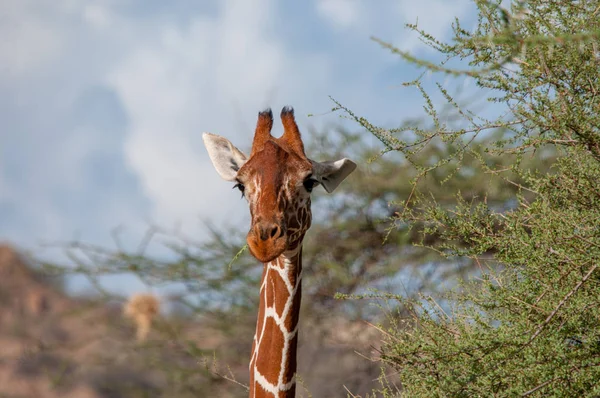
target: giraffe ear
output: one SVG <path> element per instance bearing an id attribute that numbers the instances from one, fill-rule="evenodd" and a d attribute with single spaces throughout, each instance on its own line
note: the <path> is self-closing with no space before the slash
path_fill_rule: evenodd
<path id="1" fill-rule="evenodd" d="M 318 162 L 310 160 L 313 166 L 313 178 L 320 182 L 328 193 L 334 191 L 341 182 L 356 169 L 356 164 L 352 161 L 346 158 L 336 161 Z"/>
<path id="2" fill-rule="evenodd" d="M 246 156 L 227 139 L 217 135 L 208 133 L 203 133 L 203 139 L 204 143 L 214 167 L 221 177 L 228 181 L 234 181 L 239 170 L 247 160 Z"/>

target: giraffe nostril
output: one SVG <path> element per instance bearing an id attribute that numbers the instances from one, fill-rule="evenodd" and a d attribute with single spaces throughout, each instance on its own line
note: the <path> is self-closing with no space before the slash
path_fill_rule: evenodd
<path id="1" fill-rule="evenodd" d="M 271 228 L 270 236 L 271 238 L 275 238 L 279 236 L 279 232 L 280 230 L 278 226 L 276 225 Z"/>

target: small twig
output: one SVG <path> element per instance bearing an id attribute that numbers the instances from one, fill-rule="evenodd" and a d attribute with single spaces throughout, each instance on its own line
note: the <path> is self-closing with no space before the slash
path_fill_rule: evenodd
<path id="1" fill-rule="evenodd" d="M 526 392 L 522 394 L 522 398 L 523 397 L 530 395 L 540 389 L 551 383 L 557 379 L 558 378 L 555 378 L 548 380 L 545 382 Z"/>
<path id="2" fill-rule="evenodd" d="M 232 265 L 244 252 L 248 247 L 248 246 L 246 243 L 235 255 L 232 259 L 228 265 L 228 269 L 230 270 L 232 266 Z"/>
<path id="3" fill-rule="evenodd" d="M 141 256 L 144 255 L 148 246 L 157 232 L 157 228 L 151 226 L 146 232 L 143 237 L 138 246 L 137 253 L 137 254 Z"/>
<path id="4" fill-rule="evenodd" d="M 535 305 L 528 303 L 514 296 L 509 296 L 509 298 L 516 300 L 516 301 L 521 303 L 538 311 L 542 312 L 544 310 L 539 307 Z"/>
<path id="5" fill-rule="evenodd" d="M 391 338 L 395 338 L 395 337 L 381 328 L 375 325 L 370 322 L 366 321 L 364 321 L 366 324 L 374 328 L 380 332 L 380 333 L 384 334 L 388 337 Z"/>
<path id="6" fill-rule="evenodd" d="M 360 398 L 359 396 L 355 395 L 344 385 L 345 386 L 343 386 L 346 392 L 353 398 Z"/>
<path id="7" fill-rule="evenodd" d="M 568 300 L 572 295 L 576 293 L 598 267 L 600 265 L 594 265 L 581 280 L 577 284 L 560 302 L 557 306 L 550 314 L 546 319 L 537 329 L 533 336 L 528 340 L 527 344 L 531 343 L 541 332 L 546 325 L 553 319 L 556 314 L 560 309 Z"/>
<path id="8" fill-rule="evenodd" d="M 216 359 L 216 354 L 214 354 L 212 366 L 212 369 L 209 369 L 208 360 L 205 356 L 203 359 L 204 365 L 207 370 L 211 373 L 223 379 L 234 383 L 242 387 L 247 391 L 251 390 L 249 386 L 236 380 L 230 367 L 227 367 L 230 375 L 223 374 L 218 371 Z"/>

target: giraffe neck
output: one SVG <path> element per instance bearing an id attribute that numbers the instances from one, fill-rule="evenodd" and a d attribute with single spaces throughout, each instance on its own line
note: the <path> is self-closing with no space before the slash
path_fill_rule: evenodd
<path id="1" fill-rule="evenodd" d="M 261 282 L 259 310 L 250 364 L 250 398 L 268 397 L 273 398 L 293 398 L 295 394 L 296 353 L 298 340 L 298 325 L 301 296 L 302 265 L 301 261 L 302 247 L 300 243 L 295 250 L 286 252 L 271 262 L 264 264 L 263 273 Z"/>

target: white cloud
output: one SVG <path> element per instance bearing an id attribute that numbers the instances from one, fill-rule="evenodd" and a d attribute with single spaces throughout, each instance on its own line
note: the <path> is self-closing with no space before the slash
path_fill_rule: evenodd
<path id="1" fill-rule="evenodd" d="M 120 96 L 130 119 L 125 149 L 128 161 L 140 180 L 146 194 L 153 202 L 155 219 L 165 222 L 188 219 L 192 214 L 218 222 L 225 221 L 237 223 L 240 217 L 247 217 L 247 208 L 231 190 L 231 184 L 221 180 L 211 166 L 201 141 L 201 131 L 209 131 L 226 136 L 242 148 L 249 146 L 256 113 L 267 105 L 273 92 L 285 93 L 287 98 L 309 98 L 308 90 L 301 87 L 302 81 L 295 81 L 294 77 L 313 78 L 316 84 L 327 79 L 329 72 L 326 59 L 290 53 L 276 37 L 269 34 L 269 20 L 276 17 L 276 7 L 273 1 L 256 0 L 252 1 L 228 1 L 221 3 L 218 16 L 214 19 L 199 16 L 192 19 L 188 26 L 169 25 L 156 27 L 157 33 L 114 68 L 109 81 Z M 236 108 L 243 110 L 239 117 L 244 128 L 240 129 L 236 122 Z"/>
<path id="2" fill-rule="evenodd" d="M 337 28 L 348 28 L 357 25 L 362 15 L 365 11 L 362 6 L 361 2 L 358 0 L 317 0 L 316 6 L 317 12 L 320 16 L 328 20 Z"/>
<path id="3" fill-rule="evenodd" d="M 78 1 L 68 0 L 8 0 L 0 3 L 0 14 L 3 22 L 0 26 L 0 84 L 3 89 L 0 95 L 0 114 L 3 121 L 2 142 L 9 149 L 0 161 L 0 178 L 1 182 L 0 209 L 6 211 L 0 231 L 0 237 L 26 245 L 34 245 L 42 241 L 53 241 L 69 239 L 79 232 L 87 239 L 108 236 L 110 228 L 139 218 L 139 210 L 144 203 L 132 207 L 132 202 L 140 199 L 131 197 L 129 192 L 111 197 L 118 188 L 109 182 L 101 185 L 93 180 L 91 170 L 110 169 L 114 165 L 94 164 L 105 155 L 118 153 L 115 132 L 98 126 L 81 125 L 87 106 L 82 107 L 81 100 L 88 91 L 98 86 L 101 70 L 115 52 L 107 46 L 96 40 L 81 22 L 85 6 Z M 104 205 L 97 198 L 104 197 L 115 200 Z M 102 117 L 113 118 L 114 114 L 109 112 Z"/>
<path id="4" fill-rule="evenodd" d="M 7 0 L 0 3 L 0 38 L 0 73 L 6 79 L 15 79 L 42 69 L 50 62 L 57 59 L 62 49 L 63 33 L 59 26 L 45 19 L 45 12 L 50 12 L 45 4 L 36 4 L 32 1 L 24 0 Z"/>
<path id="5" fill-rule="evenodd" d="M 97 29 L 106 29 L 111 25 L 112 21 L 112 16 L 109 8 L 104 5 L 91 3 L 86 5 L 83 9 L 83 19 L 87 22 L 93 27 Z"/>

